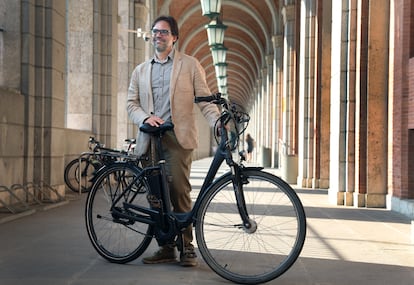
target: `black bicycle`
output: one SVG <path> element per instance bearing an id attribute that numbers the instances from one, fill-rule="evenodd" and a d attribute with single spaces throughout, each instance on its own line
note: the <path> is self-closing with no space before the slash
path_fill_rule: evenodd
<path id="1" fill-rule="evenodd" d="M 135 164 L 123 162 L 113 164 L 100 173 L 87 197 L 85 213 L 87 232 L 94 247 L 100 255 L 111 262 L 126 263 L 138 258 L 146 249 L 154 237 L 161 242 L 175 240 L 179 251 L 183 248 L 182 230 L 191 224 L 194 226 L 198 248 L 204 260 L 216 273 L 224 278 L 237 283 L 254 284 L 266 282 L 278 277 L 291 267 L 300 255 L 306 237 L 306 218 L 302 203 L 293 189 L 280 178 L 264 171 L 261 167 L 247 167 L 243 165 L 244 155 L 241 150 L 239 162 L 234 161 L 232 153 L 237 147 L 240 136 L 245 129 L 250 117 L 217 93 L 211 96 L 195 98 L 196 102 L 207 101 L 222 105 L 222 114 L 216 126 L 217 130 L 218 148 L 191 212 L 187 213 L 174 213 L 171 209 L 168 186 L 162 153 L 158 154 L 160 158 L 155 165 L 141 169 Z M 173 129 L 172 123 L 166 123 L 157 129 L 144 124 L 140 129 L 144 132 L 151 134 L 158 146 L 164 133 Z M 224 160 L 231 170 L 220 177 L 214 178 Z"/>
<path id="2" fill-rule="evenodd" d="M 90 151 L 82 153 L 80 156 L 70 161 L 66 166 L 64 170 L 64 180 L 69 189 L 75 192 L 80 192 L 84 193 L 89 191 L 93 183 L 93 179 L 95 175 L 103 166 L 107 166 L 120 159 L 124 159 L 127 155 L 131 153 L 135 144 L 135 139 L 125 139 L 126 146 L 126 150 L 119 150 L 105 147 L 105 145 L 101 143 L 93 137 L 90 137 L 88 141 L 88 147 Z"/>

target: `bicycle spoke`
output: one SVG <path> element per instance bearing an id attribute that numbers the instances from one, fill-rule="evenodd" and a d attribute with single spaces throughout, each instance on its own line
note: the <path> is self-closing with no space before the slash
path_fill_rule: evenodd
<path id="1" fill-rule="evenodd" d="M 244 188 L 244 196 L 247 212 L 253 225 L 253 229 L 246 229 L 243 224 L 239 213 L 231 179 L 224 181 L 212 187 L 205 201 L 201 204 L 198 214 L 196 233 L 200 251 L 207 263 L 216 273 L 229 280 L 240 283 L 252 284 L 266 282 L 273 279 L 282 274 L 292 265 L 299 255 L 304 241 L 306 229 L 306 222 L 303 209 L 297 196 L 290 187 L 269 174 L 258 171 L 247 171 L 243 174 L 248 176 L 249 183 Z"/>
<path id="2" fill-rule="evenodd" d="M 96 180 L 87 198 L 85 217 L 88 234 L 93 245 L 100 255 L 112 262 L 121 263 L 128 262 L 138 257 L 146 248 L 149 244 L 152 238 L 152 229 L 148 224 L 144 224 L 122 216 L 117 215 L 112 209 L 116 209 L 124 213 L 128 213 L 123 208 L 123 202 L 128 201 L 138 205 L 144 203 L 148 205 L 145 195 L 137 195 L 137 191 L 132 191 L 130 185 L 140 172 L 140 170 L 126 163 L 109 166 Z M 140 187 L 146 187 L 141 182 Z"/>

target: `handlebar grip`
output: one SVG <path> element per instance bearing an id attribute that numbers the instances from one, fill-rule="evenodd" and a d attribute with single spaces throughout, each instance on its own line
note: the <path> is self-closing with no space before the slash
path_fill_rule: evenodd
<path id="1" fill-rule="evenodd" d="M 194 98 L 194 102 L 196 103 L 205 102 L 210 102 L 220 99 L 221 95 L 221 93 L 215 93 L 217 94 L 213 94 L 209 96 L 199 96 Z"/>

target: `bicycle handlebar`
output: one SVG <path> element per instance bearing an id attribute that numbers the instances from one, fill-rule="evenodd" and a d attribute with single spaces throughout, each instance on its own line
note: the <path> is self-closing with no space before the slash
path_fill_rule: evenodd
<path id="1" fill-rule="evenodd" d="M 105 147 L 105 144 L 100 143 L 99 141 L 94 138 L 95 137 L 90 136 L 88 141 L 89 149 L 95 153 L 96 152 L 102 151 L 110 153 L 126 153 L 131 150 L 131 149 L 136 142 L 136 139 L 125 139 L 125 141 L 128 145 L 128 147 L 127 151 L 123 150 L 119 150 Z M 94 145 L 93 147 L 91 146 Z"/>
<path id="2" fill-rule="evenodd" d="M 221 115 L 219 119 L 216 123 L 215 130 L 215 138 L 217 143 L 224 142 L 225 145 L 231 149 L 234 149 L 238 144 L 240 135 L 246 130 L 250 117 L 246 112 L 242 111 L 242 107 L 234 103 L 230 104 L 228 100 L 220 95 L 222 93 L 215 93 L 208 96 L 203 96 L 195 97 L 194 100 L 195 103 L 205 102 L 209 102 L 213 104 L 221 105 L 223 107 Z M 229 136 L 228 132 L 230 127 L 226 125 L 231 121 L 233 121 L 233 130 Z"/>
<path id="3" fill-rule="evenodd" d="M 223 104 L 225 101 L 225 99 L 221 97 L 221 93 L 215 93 L 209 96 L 199 96 L 194 98 L 194 102 L 196 103 L 205 102 L 210 102 L 216 104 Z"/>

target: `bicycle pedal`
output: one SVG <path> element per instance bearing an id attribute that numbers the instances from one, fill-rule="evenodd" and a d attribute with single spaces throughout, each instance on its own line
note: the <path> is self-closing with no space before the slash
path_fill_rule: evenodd
<path id="1" fill-rule="evenodd" d="M 127 216 L 132 216 L 132 213 L 126 213 L 125 210 L 122 209 L 118 207 L 116 207 L 114 212 L 113 210 L 112 213 L 113 222 L 118 223 L 124 225 L 133 225 L 135 221 Z"/>
<path id="2" fill-rule="evenodd" d="M 134 223 L 134 221 L 129 219 L 120 218 L 116 218 L 112 221 L 115 223 L 121 224 L 124 225 L 133 225 Z"/>

